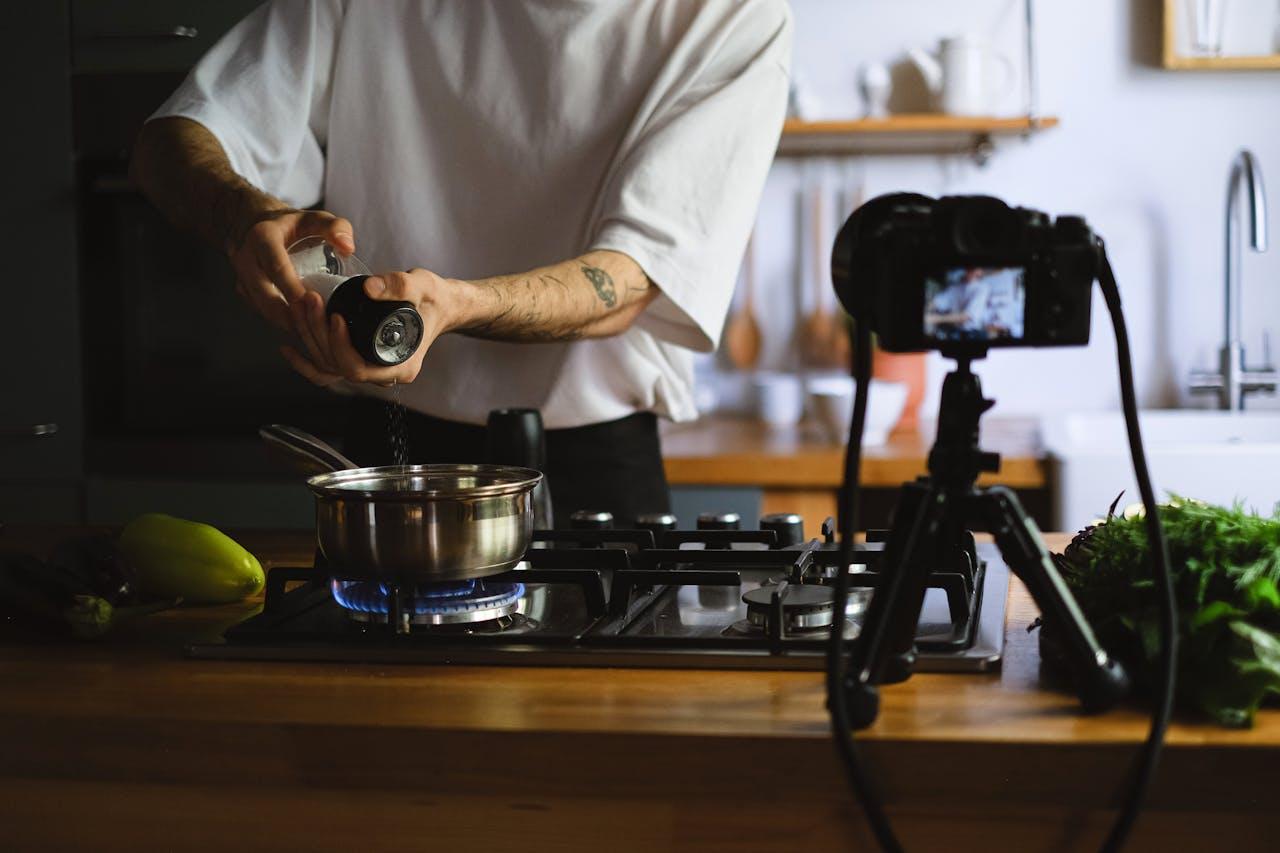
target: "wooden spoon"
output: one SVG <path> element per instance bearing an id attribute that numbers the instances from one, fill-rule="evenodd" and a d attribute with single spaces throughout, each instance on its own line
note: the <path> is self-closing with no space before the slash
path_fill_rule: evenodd
<path id="1" fill-rule="evenodd" d="M 746 370 L 754 368 L 759 361 L 762 339 L 760 327 L 755 315 L 754 305 L 755 273 L 754 233 L 748 242 L 744 258 L 743 297 L 741 305 L 729 318 L 724 333 L 725 350 L 731 364 L 739 369 Z"/>
<path id="2" fill-rule="evenodd" d="M 833 365 L 842 369 L 848 369 L 851 363 L 852 347 L 851 335 L 852 331 L 849 319 L 843 308 L 838 307 L 830 314 L 832 327 L 831 334 L 833 342 L 831 353 L 831 361 Z M 842 193 L 843 215 L 846 219 L 854 211 L 861 207 L 865 199 L 865 185 L 861 180 L 853 187 L 847 189 L 847 195 Z M 826 287 L 824 293 L 833 295 L 830 287 Z M 843 222 L 836 222 L 837 229 L 843 226 Z"/>
<path id="3" fill-rule="evenodd" d="M 813 308 L 801 325 L 800 336 L 801 355 L 806 364 L 817 367 L 843 367 L 848 365 L 849 345 L 843 318 L 828 308 L 827 294 L 830 286 L 826 272 L 829 256 L 825 223 L 825 195 L 820 184 L 813 192 L 810 228 L 811 232 L 812 262 Z"/>

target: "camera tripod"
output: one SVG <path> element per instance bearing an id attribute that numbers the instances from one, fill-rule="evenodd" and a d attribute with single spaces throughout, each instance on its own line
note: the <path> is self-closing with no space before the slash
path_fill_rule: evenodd
<path id="1" fill-rule="evenodd" d="M 1062 627 L 1074 684 L 1085 710 L 1100 711 L 1112 706 L 1128 690 L 1128 678 L 1122 667 L 1103 651 L 1053 564 L 1035 522 L 1028 517 L 1014 493 L 1005 487 L 979 488 L 975 485 L 980 472 L 999 470 L 999 455 L 979 449 L 979 419 L 995 402 L 983 397 L 979 380 L 969 367 L 973 354 L 955 355 L 958 367 L 946 376 L 942 389 L 937 438 L 928 458 L 928 475 L 904 484 L 884 546 L 881 583 L 872 597 L 858 638 L 854 641 L 844 683 L 853 728 L 863 728 L 875 721 L 879 704 L 877 684 L 899 682 L 909 677 L 915 660 L 914 635 L 930 574 L 937 569 L 973 573 L 977 566 L 955 566 L 957 560 L 968 561 L 963 544 L 969 530 L 989 531 L 1009 568 L 1024 582 L 1043 614 Z"/>

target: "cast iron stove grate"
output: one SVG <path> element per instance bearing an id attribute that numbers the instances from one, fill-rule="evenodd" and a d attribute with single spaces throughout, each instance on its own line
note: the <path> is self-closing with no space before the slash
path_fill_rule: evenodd
<path id="1" fill-rule="evenodd" d="M 353 612 L 335 600 L 334 589 L 352 589 L 339 568 L 327 567 L 320 556 L 313 567 L 283 567 L 269 570 L 263 611 L 226 632 L 224 643 L 190 645 L 187 653 L 199 658 L 691 668 L 821 669 L 832 613 L 829 584 L 840 558 L 828 524 L 823 539 L 780 549 L 771 530 L 660 531 L 634 530 L 539 531 L 521 567 L 477 582 L 487 592 L 519 589 L 515 608 L 497 607 L 493 619 L 418 619 L 420 604 L 411 593 L 398 591 L 399 607 L 411 617 L 396 630 L 384 612 Z M 983 671 L 997 667 L 1002 650 L 1008 572 L 994 549 L 969 543 L 948 569 L 934 574 L 917 629 L 920 671 Z M 855 556 L 866 569 L 851 575 L 855 592 L 844 617 L 846 636 L 854 636 L 865 597 L 879 580 L 882 545 L 873 533 Z M 380 611 L 382 605 L 361 599 L 366 610 Z"/>

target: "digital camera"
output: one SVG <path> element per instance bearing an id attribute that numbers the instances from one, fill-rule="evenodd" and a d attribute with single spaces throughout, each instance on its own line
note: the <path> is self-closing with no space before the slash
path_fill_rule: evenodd
<path id="1" fill-rule="evenodd" d="M 1099 263 L 1099 242 L 1081 216 L 1060 216 L 1055 220 L 1040 211 L 1011 207 L 997 198 L 982 196 L 953 196 L 936 199 L 916 194 L 890 194 L 870 200 L 851 215 L 837 236 L 832 255 L 832 278 L 838 298 L 856 322 L 865 323 L 877 337 L 879 348 L 891 352 L 938 350 L 950 356 L 981 356 L 990 347 L 1078 346 L 1089 343 L 1091 294 Z"/>

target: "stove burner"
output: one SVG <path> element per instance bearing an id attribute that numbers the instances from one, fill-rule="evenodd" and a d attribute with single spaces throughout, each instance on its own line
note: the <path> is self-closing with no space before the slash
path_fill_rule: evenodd
<path id="1" fill-rule="evenodd" d="M 491 582 L 481 578 L 461 581 L 419 585 L 405 596 L 404 609 L 410 616 L 410 623 L 417 625 L 446 625 L 484 622 L 507 616 L 514 613 L 525 590 L 523 583 Z M 375 581 L 346 581 L 334 578 L 331 582 L 331 590 L 334 598 L 357 622 L 387 622 L 391 590 L 386 584 Z"/>
<path id="2" fill-rule="evenodd" d="M 192 645 L 187 652 L 201 658 L 558 665 L 821 669 L 832 622 L 849 641 L 855 639 L 882 575 L 883 545 L 875 542 L 857 556 L 866 569 L 853 575 L 846 614 L 832 614 L 830 581 L 840 557 L 834 541 L 783 548 L 763 548 L 779 541 L 772 530 L 700 531 L 613 530 L 536 531 L 528 559 L 517 569 L 476 582 L 433 584 L 422 589 L 390 577 L 373 577 L 330 564 L 318 553 L 314 565 L 272 568 L 267 576 L 263 612 L 228 630 L 225 643 Z M 984 672 L 996 666 L 1002 653 L 1008 569 L 998 555 L 988 565 L 969 541 L 962 558 L 931 575 L 914 636 L 923 670 Z"/>
<path id="3" fill-rule="evenodd" d="M 781 603 L 787 631 L 810 631 L 830 627 L 833 621 L 834 597 L 832 590 L 826 586 L 815 584 L 793 584 L 786 587 Z M 777 586 L 763 586 L 746 592 L 742 597 L 748 608 L 748 623 L 763 628 L 767 626 L 773 607 L 773 599 Z"/>

